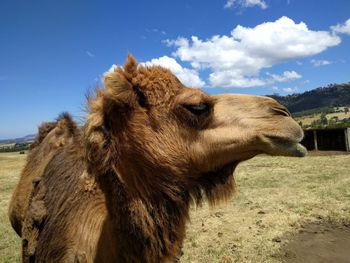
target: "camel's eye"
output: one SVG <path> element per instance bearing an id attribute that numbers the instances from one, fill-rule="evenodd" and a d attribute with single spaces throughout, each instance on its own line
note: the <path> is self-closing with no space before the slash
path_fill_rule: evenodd
<path id="1" fill-rule="evenodd" d="M 185 108 L 193 114 L 198 116 L 209 112 L 210 108 L 210 106 L 208 104 L 204 103 L 200 103 L 198 104 L 194 104 L 184 105 Z"/>

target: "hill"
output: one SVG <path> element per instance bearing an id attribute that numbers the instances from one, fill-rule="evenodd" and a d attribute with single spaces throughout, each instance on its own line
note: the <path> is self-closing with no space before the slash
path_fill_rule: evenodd
<path id="1" fill-rule="evenodd" d="M 33 141 L 35 138 L 36 134 L 29 134 L 31 135 L 27 135 L 23 137 L 11 139 L 8 139 L 0 140 L 0 145 L 7 144 L 25 143 L 27 143 Z"/>
<path id="2" fill-rule="evenodd" d="M 305 114 L 297 114 L 300 115 L 307 115 L 311 113 L 320 112 L 325 112 L 328 108 L 345 107 L 350 106 L 350 82 L 342 84 L 331 84 L 326 87 L 322 87 L 299 94 L 294 94 L 286 96 L 272 95 L 267 96 L 274 98 L 289 109 L 292 114 L 296 113 L 305 112 Z"/>

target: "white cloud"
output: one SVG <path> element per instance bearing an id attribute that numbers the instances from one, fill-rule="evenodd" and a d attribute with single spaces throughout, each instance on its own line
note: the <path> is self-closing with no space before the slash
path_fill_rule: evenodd
<path id="1" fill-rule="evenodd" d="M 227 0 L 226 4 L 225 4 L 224 8 L 234 8 L 235 6 L 239 6 L 245 8 L 258 6 L 259 7 L 262 9 L 266 9 L 268 7 L 265 1 L 263 0 Z"/>
<path id="2" fill-rule="evenodd" d="M 215 87 L 216 86 L 227 88 L 232 87 L 248 88 L 251 87 L 258 87 L 270 85 L 281 82 L 287 82 L 302 78 L 301 75 L 294 71 L 284 71 L 281 75 L 268 73 L 265 74 L 270 77 L 267 78 L 249 77 L 237 74 L 233 71 L 220 71 L 218 72 L 214 72 L 209 75 L 209 79 L 211 83 L 216 83 Z"/>
<path id="3" fill-rule="evenodd" d="M 152 29 L 146 29 L 146 32 L 150 33 L 154 33 L 164 35 L 168 34 L 166 32 L 166 31 L 158 29 L 159 28 L 154 28 Z"/>
<path id="4" fill-rule="evenodd" d="M 108 72 L 114 72 L 118 67 L 118 65 L 114 64 L 108 69 L 107 73 Z"/>
<path id="5" fill-rule="evenodd" d="M 266 81 L 258 78 L 256 77 L 246 77 L 235 72 L 233 71 L 228 70 L 226 71 L 218 71 L 214 72 L 209 75 L 209 80 L 212 85 L 213 86 L 225 88 L 235 87 L 244 88 L 263 86 L 267 85 L 266 84 Z"/>
<path id="6" fill-rule="evenodd" d="M 282 91 L 286 93 L 294 93 L 298 92 L 298 88 L 295 87 L 293 88 L 290 87 L 282 88 L 276 86 L 272 86 L 272 90 L 277 91 Z"/>
<path id="7" fill-rule="evenodd" d="M 287 82 L 293 80 L 299 79 L 303 77 L 295 71 L 286 71 L 281 75 L 279 75 L 267 73 L 271 78 L 271 81 L 274 82 Z"/>
<path id="8" fill-rule="evenodd" d="M 332 62 L 327 60 L 318 60 L 313 59 L 309 61 L 311 62 L 310 63 L 315 67 L 323 66 L 327 65 L 332 64 Z"/>
<path id="9" fill-rule="evenodd" d="M 176 49 L 173 55 L 183 61 L 190 62 L 191 66 L 197 71 L 205 69 L 210 69 L 209 79 L 210 85 L 229 88 L 232 87 L 243 87 L 262 86 L 266 84 L 266 81 L 259 78 L 260 71 L 265 68 L 269 68 L 277 64 L 318 54 L 330 47 L 338 45 L 341 41 L 339 37 L 326 31 L 311 31 L 304 22 L 296 23 L 288 17 L 282 17 L 276 21 L 263 23 L 253 28 L 245 27 L 239 25 L 233 29 L 230 35 L 216 35 L 206 40 L 202 40 L 193 35 L 190 40 L 185 38 L 179 38 L 175 40 L 168 40 L 164 42 L 169 46 L 174 46 Z M 291 70 L 284 78 L 290 77 L 294 74 Z"/>
<path id="10" fill-rule="evenodd" d="M 200 79 L 198 71 L 195 70 L 182 67 L 175 59 L 167 56 L 163 56 L 163 57 L 153 59 L 150 61 L 141 64 L 147 66 L 157 65 L 171 70 L 179 79 L 182 83 L 188 86 L 194 87 L 198 87 L 199 88 L 204 86 L 205 82 Z"/>
<path id="11" fill-rule="evenodd" d="M 298 88 L 282 88 L 283 91 L 287 93 L 294 93 L 298 91 Z"/>
<path id="12" fill-rule="evenodd" d="M 334 26 L 331 26 L 332 31 L 335 33 L 341 33 L 350 35 L 350 19 L 349 19 L 342 24 L 338 24 Z"/>
<path id="13" fill-rule="evenodd" d="M 140 64 L 144 66 L 151 66 L 155 65 L 164 67 L 171 70 L 173 74 L 175 74 L 179 79 L 182 83 L 190 87 L 195 87 L 200 88 L 204 86 L 205 82 L 204 81 L 200 79 L 198 71 L 194 69 L 190 69 L 182 67 L 175 59 L 167 56 L 161 56 L 163 57 L 153 59 L 149 61 Z M 114 72 L 118 67 L 118 65 L 114 64 L 109 68 L 110 69 L 106 72 Z"/>
<path id="14" fill-rule="evenodd" d="M 86 51 L 86 55 L 90 57 L 91 58 L 95 57 L 95 55 L 89 51 Z"/>

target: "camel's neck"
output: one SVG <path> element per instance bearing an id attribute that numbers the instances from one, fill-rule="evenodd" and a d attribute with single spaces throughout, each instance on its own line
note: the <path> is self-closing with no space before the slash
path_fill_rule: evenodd
<path id="1" fill-rule="evenodd" d="M 115 174 L 106 174 L 99 181 L 100 186 L 106 197 L 106 203 L 109 215 L 116 231 L 117 240 L 122 240 L 120 252 L 128 258 L 128 262 L 134 262 L 129 258 L 131 254 L 134 259 L 144 258 L 146 262 L 162 262 L 165 260 L 172 260 L 181 253 L 181 247 L 185 234 L 185 224 L 188 218 L 189 204 L 189 197 L 182 193 L 182 198 L 173 199 L 165 193 L 158 193 L 152 197 L 148 197 L 137 195 L 132 195 L 128 192 Z"/>

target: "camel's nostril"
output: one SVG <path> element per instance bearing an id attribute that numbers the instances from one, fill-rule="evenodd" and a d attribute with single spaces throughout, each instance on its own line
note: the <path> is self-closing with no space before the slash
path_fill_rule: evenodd
<path id="1" fill-rule="evenodd" d="M 272 106 L 271 108 L 275 114 L 277 113 L 278 115 L 282 115 L 286 116 L 291 117 L 291 115 L 290 113 L 285 107 L 281 106 Z"/>

